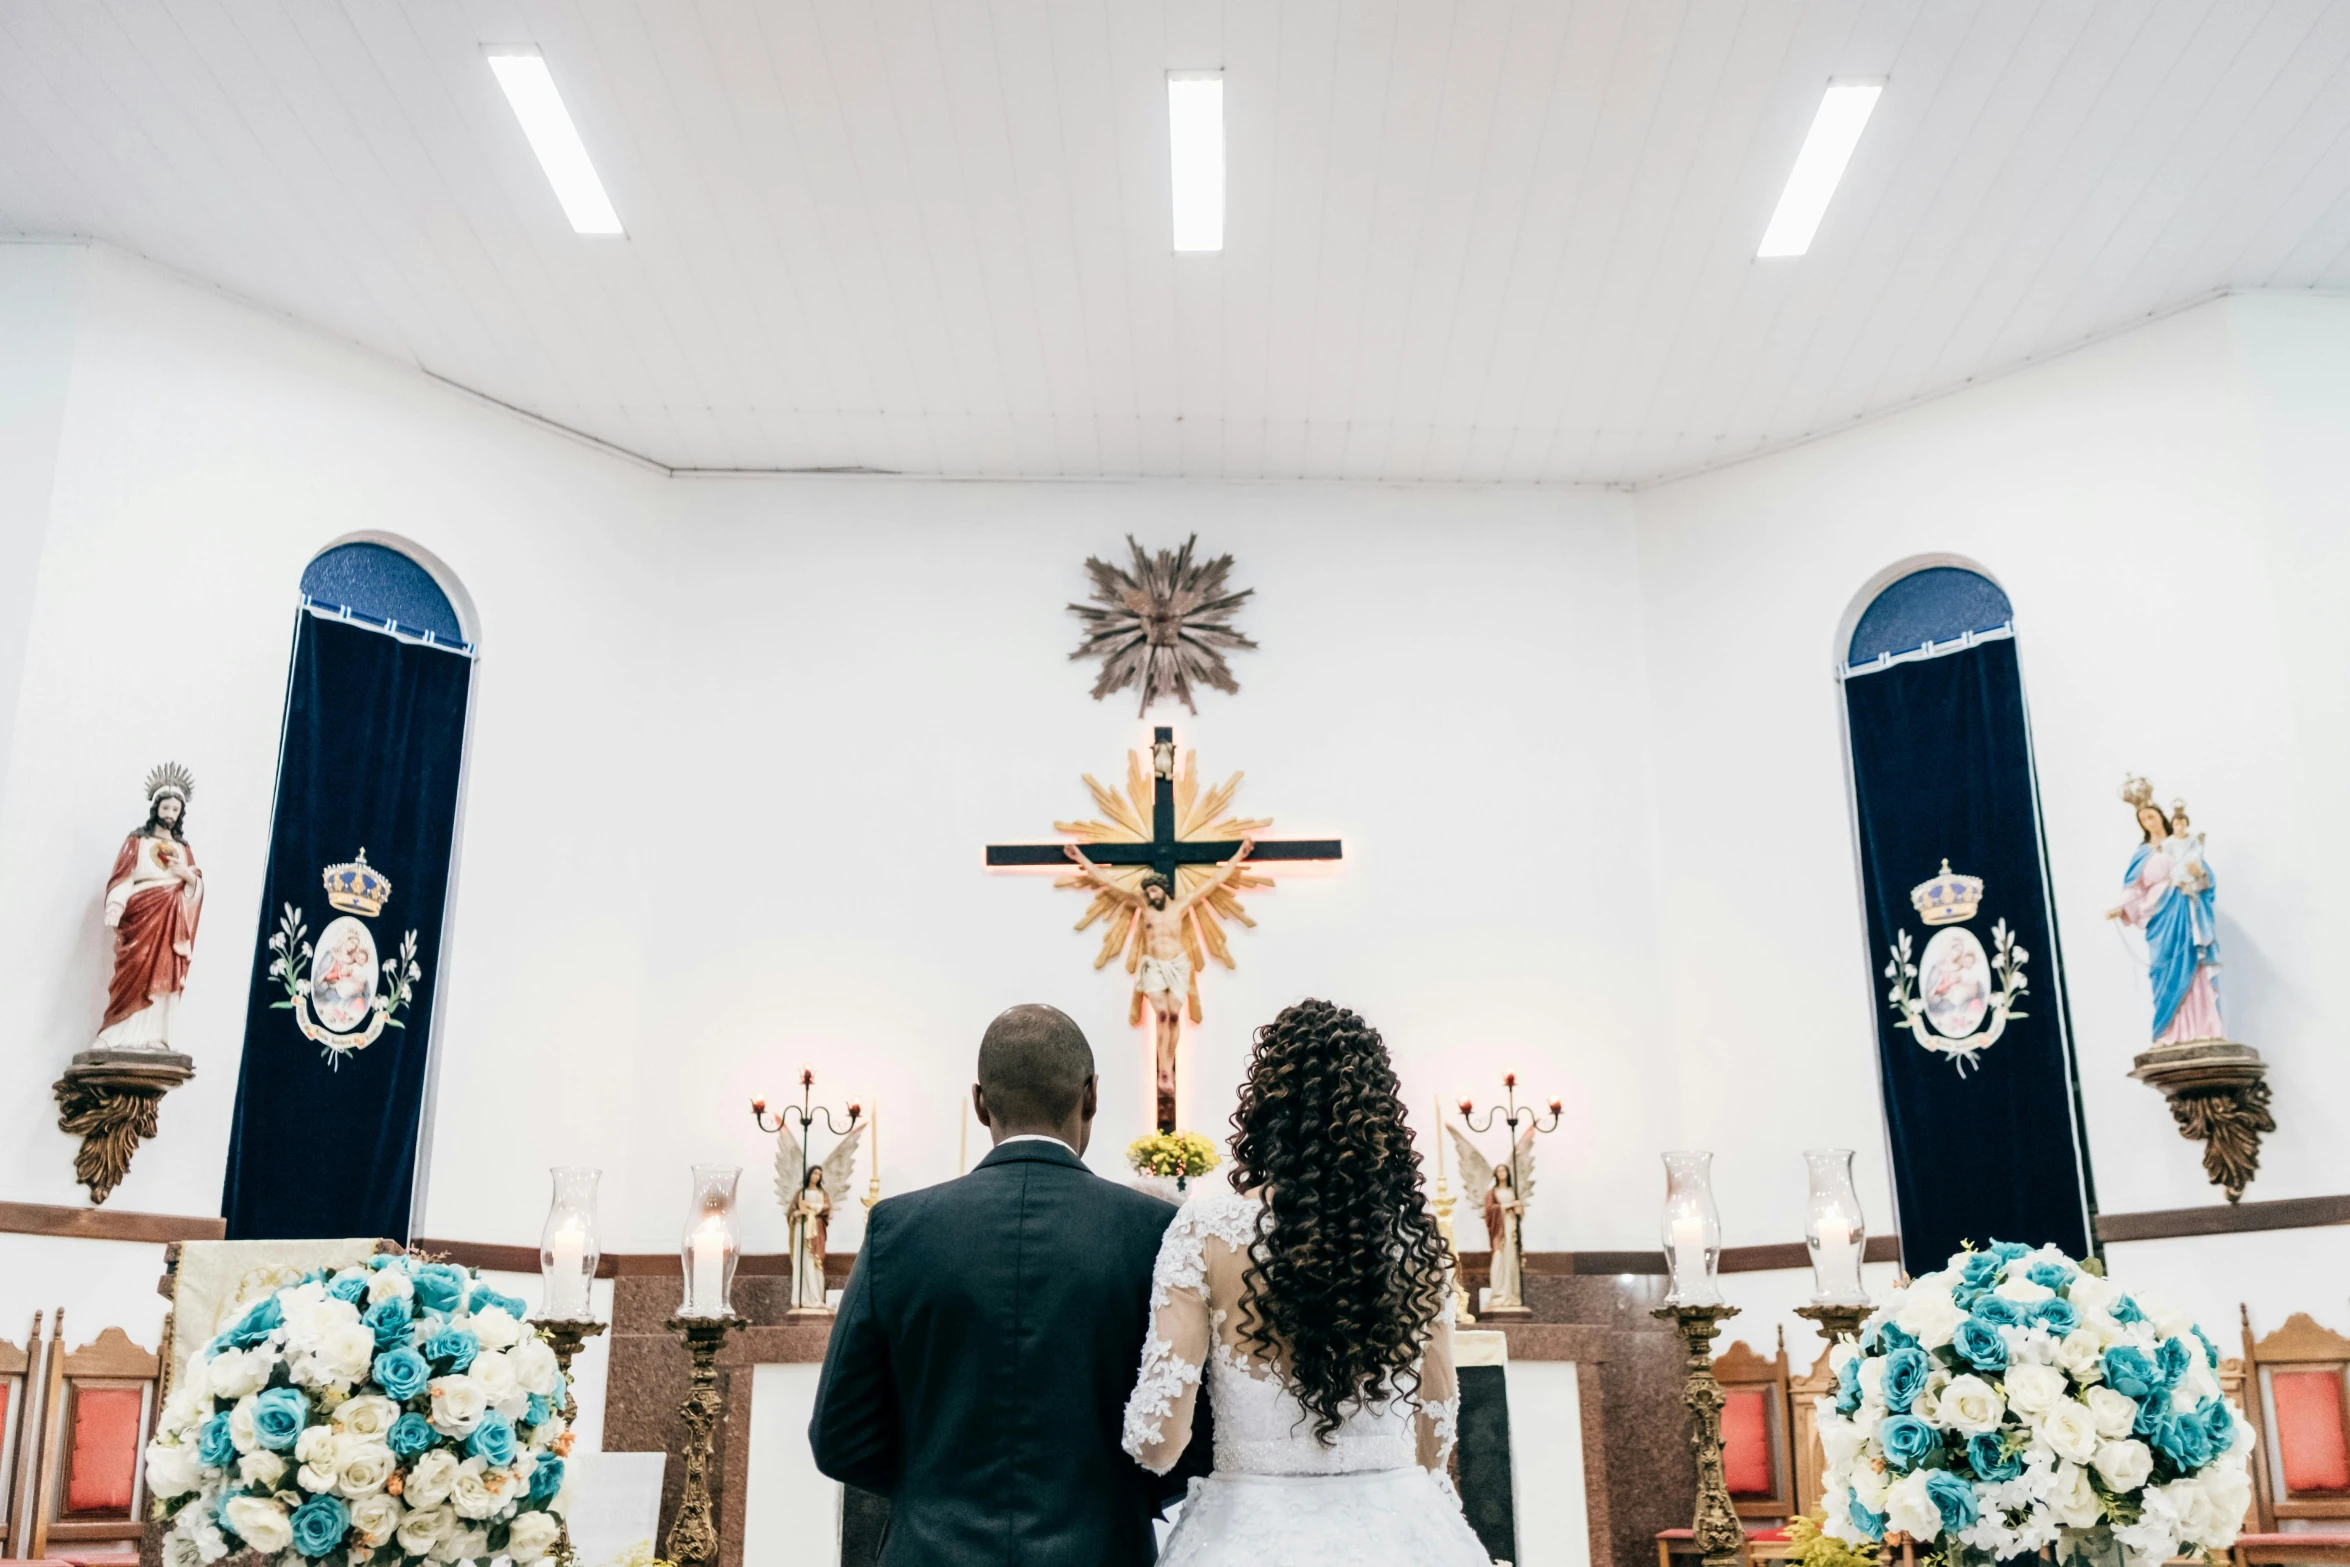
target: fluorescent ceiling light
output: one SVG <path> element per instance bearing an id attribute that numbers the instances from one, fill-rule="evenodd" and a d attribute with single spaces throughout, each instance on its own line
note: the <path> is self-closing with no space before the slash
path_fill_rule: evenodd
<path id="1" fill-rule="evenodd" d="M 1763 258 L 1805 255 L 1882 90 L 1882 82 L 1872 81 L 1830 83 L 1756 255 Z"/>
<path id="2" fill-rule="evenodd" d="M 1173 249 L 1178 252 L 1216 252 L 1223 248 L 1225 196 L 1225 146 L 1223 116 L 1223 82 L 1221 72 L 1180 71 L 1167 73 L 1171 166 Z"/>
<path id="3" fill-rule="evenodd" d="M 501 49 L 488 51 L 488 60 L 575 232 L 596 235 L 621 235 L 624 231 L 542 57 L 533 50 Z"/>

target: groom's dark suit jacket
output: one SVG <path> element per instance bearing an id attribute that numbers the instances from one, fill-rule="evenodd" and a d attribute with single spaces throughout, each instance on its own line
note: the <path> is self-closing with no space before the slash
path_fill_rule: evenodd
<path id="1" fill-rule="evenodd" d="M 826 1475 L 892 1499 L 883 1567 L 1125 1567 L 1156 1559 L 1150 1520 L 1167 1485 L 1136 1465 L 1120 1448 L 1124 1403 L 1133 1385 L 1148 1324 L 1149 1281 L 1160 1240 L 1176 1208 L 1094 1175 L 1059 1142 L 1023 1141 L 1000 1146 L 967 1176 L 877 1204 L 834 1325 L 809 1432 L 817 1465 Z M 1204 1436 L 1186 1456 L 1206 1453 Z"/>

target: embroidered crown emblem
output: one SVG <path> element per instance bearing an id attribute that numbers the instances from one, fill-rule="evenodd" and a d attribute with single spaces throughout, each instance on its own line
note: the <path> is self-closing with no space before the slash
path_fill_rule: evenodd
<path id="1" fill-rule="evenodd" d="M 323 879 L 328 901 L 333 908 L 347 913 L 372 917 L 380 914 L 392 891 L 391 883 L 382 873 L 367 864 L 363 847 L 352 862 L 331 865 L 325 869 Z"/>
<path id="2" fill-rule="evenodd" d="M 1953 873 L 1946 857 L 1937 875 L 1913 888 L 1911 899 L 1924 923 L 1929 926 L 1961 923 L 1975 917 L 1985 885 L 1980 877 Z"/>

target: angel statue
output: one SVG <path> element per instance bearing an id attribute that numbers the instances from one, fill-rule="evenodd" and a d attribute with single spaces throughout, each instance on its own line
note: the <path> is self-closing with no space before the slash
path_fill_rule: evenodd
<path id="1" fill-rule="evenodd" d="M 1448 1125 L 1458 1153 L 1464 1192 L 1482 1211 L 1490 1245 L 1489 1287 L 1480 1317 L 1524 1311 L 1522 1222 L 1534 1185 L 1533 1143 L 1539 1128 L 1530 1122 L 1499 1167 L 1489 1162 L 1459 1128 Z"/>
<path id="2" fill-rule="evenodd" d="M 827 1312 L 825 1269 L 829 1224 L 834 1211 L 833 1192 L 851 1189 L 857 1149 L 869 1123 L 857 1120 L 857 1107 L 850 1106 L 851 1124 L 824 1161 L 810 1165 L 800 1138 L 794 1136 L 788 1120 L 777 1130 L 776 1193 L 787 1218 L 791 1264 L 789 1306 L 793 1312 Z"/>

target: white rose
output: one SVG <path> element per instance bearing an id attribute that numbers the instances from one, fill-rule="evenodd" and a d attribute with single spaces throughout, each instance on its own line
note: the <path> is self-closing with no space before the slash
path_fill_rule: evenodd
<path id="1" fill-rule="evenodd" d="M 238 1461 L 239 1477 L 248 1488 L 263 1491 L 274 1491 L 284 1476 L 287 1466 L 286 1460 L 278 1454 L 267 1450 L 259 1450 L 241 1456 Z"/>
<path id="2" fill-rule="evenodd" d="M 2099 1385 L 2088 1388 L 2082 1396 L 2082 1401 L 2089 1412 L 2100 1435 L 2107 1438 L 2121 1438 L 2131 1434 L 2137 1414 L 2137 1405 L 2135 1401 L 2109 1387 Z"/>
<path id="3" fill-rule="evenodd" d="M 1920 1546 L 1929 1543 L 1940 1535 L 1942 1527 L 1940 1511 L 1926 1490 L 1927 1471 L 1920 1470 L 1903 1477 L 1888 1488 L 1883 1508 L 1888 1530 L 1909 1534 Z"/>
<path id="4" fill-rule="evenodd" d="M 403 1497 L 411 1508 L 430 1509 L 445 1501 L 449 1495 L 459 1472 L 459 1462 L 452 1452 L 444 1448 L 434 1448 L 420 1455 L 415 1461 L 404 1484 Z"/>
<path id="5" fill-rule="evenodd" d="M 397 1540 L 403 1551 L 416 1556 L 424 1556 L 455 1528 L 454 1511 L 445 1505 L 431 1505 L 410 1510 L 401 1520 L 396 1531 Z"/>
<path id="6" fill-rule="evenodd" d="M 157 1443 L 147 1448 L 146 1469 L 149 1488 L 157 1498 L 172 1498 L 197 1490 L 202 1482 L 202 1468 L 192 1447 Z"/>
<path id="7" fill-rule="evenodd" d="M 1849 1464 L 1864 1446 L 1864 1440 L 1851 1421 L 1830 1411 L 1818 1417 L 1815 1425 L 1828 1465 L 1839 1467 Z"/>
<path id="8" fill-rule="evenodd" d="M 1840 1339 L 1829 1349 L 1829 1362 L 1831 1370 L 1840 1374 L 1843 1364 L 1861 1353 L 1856 1343 L 1849 1339 Z"/>
<path id="9" fill-rule="evenodd" d="M 309 1380 L 315 1384 L 358 1382 L 367 1375 L 375 1354 L 375 1341 L 373 1331 L 361 1323 L 353 1321 L 334 1325 L 322 1336 L 309 1359 Z M 298 1371 L 295 1380 L 305 1380 Z"/>
<path id="10" fill-rule="evenodd" d="M 207 1377 L 213 1396 L 237 1399 L 256 1392 L 266 1385 L 279 1359 L 275 1352 L 264 1345 L 247 1350 L 228 1350 L 215 1357 L 209 1365 Z"/>
<path id="11" fill-rule="evenodd" d="M 2182 1381 L 2182 1390 L 2188 1393 L 2195 1406 L 2206 1400 L 2220 1397 L 2223 1391 L 2209 1365 L 2200 1345 L 2189 1340 L 2191 1359 L 2189 1370 Z"/>
<path id="12" fill-rule="evenodd" d="M 337 1431 L 364 1437 L 382 1437 L 401 1414 L 401 1407 L 386 1397 L 370 1394 L 352 1398 L 337 1408 L 332 1415 L 332 1424 Z"/>
<path id="13" fill-rule="evenodd" d="M 1854 1466 L 1848 1484 L 1863 1505 L 1873 1512 L 1883 1512 L 1886 1494 L 1894 1477 L 1886 1471 L 1865 1463 Z"/>
<path id="14" fill-rule="evenodd" d="M 2005 1408 L 1998 1393 L 1985 1379 L 1969 1374 L 1953 1378 L 1941 1394 L 1935 1408 L 1941 1425 L 1970 1435 L 1995 1430 L 2001 1421 Z"/>
<path id="15" fill-rule="evenodd" d="M 2210 1495 L 2197 1478 L 2184 1478 L 2160 1488 L 2167 1493 L 2176 1516 L 2178 1532 L 2185 1539 L 2198 1540 L 2215 1531 L 2221 1522 L 2215 1515 Z"/>
<path id="16" fill-rule="evenodd" d="M 330 1460 L 334 1450 L 335 1434 L 331 1426 L 311 1425 L 300 1432 L 292 1449 L 295 1460 L 301 1463 L 324 1463 Z"/>
<path id="17" fill-rule="evenodd" d="M 2078 1464 L 2090 1463 L 2096 1458 L 2099 1441 L 2095 1420 L 2081 1404 L 2066 1399 L 2039 1419 L 2037 1433 L 2060 1458 Z"/>
<path id="18" fill-rule="evenodd" d="M 376 1494 L 354 1502 L 350 1511 L 351 1524 L 369 1548 L 380 1548 L 392 1539 L 404 1517 L 404 1508 L 397 1498 L 382 1494 Z"/>
<path id="19" fill-rule="evenodd" d="M 2066 1396 L 2067 1378 L 2063 1372 L 2051 1366 L 2026 1364 L 2010 1368 L 2005 1379 L 2006 1395 L 2009 1403 L 2016 1409 L 2027 1414 L 2043 1413 Z"/>
<path id="20" fill-rule="evenodd" d="M 208 1564 L 217 1561 L 228 1554 L 228 1545 L 207 1506 L 191 1504 L 175 1515 L 170 1533 L 170 1539 L 181 1543 L 198 1564 Z"/>
<path id="21" fill-rule="evenodd" d="M 211 1414 L 209 1389 L 205 1382 L 202 1359 L 198 1357 L 190 1360 L 187 1373 L 165 1401 L 158 1417 L 158 1431 L 169 1434 L 181 1434 L 198 1426 Z"/>
<path id="22" fill-rule="evenodd" d="M 543 1397 L 551 1397 L 560 1372 L 559 1362 L 552 1348 L 544 1341 L 534 1336 L 520 1341 L 507 1357 L 513 1364 L 518 1383 L 526 1393 Z"/>
<path id="23" fill-rule="evenodd" d="M 2051 1288 L 2028 1279 L 2019 1272 L 2005 1279 L 1994 1288 L 1993 1294 L 2021 1306 L 2028 1306 L 2053 1298 L 2055 1293 Z"/>
<path id="24" fill-rule="evenodd" d="M 223 1521 L 247 1546 L 265 1555 L 273 1555 L 288 1548 L 292 1542 L 292 1529 L 286 1510 L 273 1500 L 239 1495 L 227 1501 L 223 1511 Z"/>
<path id="25" fill-rule="evenodd" d="M 2205 1470 L 2197 1477 L 2209 1500 L 2212 1520 L 2206 1533 L 2196 1536 L 2197 1543 L 2211 1550 L 2224 1550 L 2232 1546 L 2243 1529 L 2253 1498 L 2252 1483 L 2248 1473 L 2240 1469 L 2224 1469 L 2216 1465 Z"/>
<path id="26" fill-rule="evenodd" d="M 1865 1440 L 1874 1438 L 1887 1415 L 1881 1404 L 1863 1403 L 1852 1418 L 1854 1428 Z"/>
<path id="27" fill-rule="evenodd" d="M 253 1421 L 256 1395 L 247 1395 L 234 1406 L 230 1414 L 228 1430 L 233 1445 L 238 1452 L 248 1454 L 258 1450 L 260 1445 Z"/>
<path id="28" fill-rule="evenodd" d="M 364 1441 L 338 1451 L 336 1473 L 338 1490 L 347 1498 L 357 1499 L 372 1496 L 382 1491 L 398 1467 L 397 1459 L 388 1446 L 376 1441 Z"/>
<path id="29" fill-rule="evenodd" d="M 2057 1346 L 2056 1363 L 2076 1381 L 2084 1384 L 2102 1379 L 2103 1339 L 2091 1328 L 2084 1325 L 2062 1339 Z"/>
<path id="30" fill-rule="evenodd" d="M 2102 1518 L 2101 1504 L 2086 1470 L 2079 1464 L 2068 1461 L 2059 1464 L 2049 1499 L 2050 1506 L 2059 1522 L 2069 1527 L 2086 1528 L 2098 1524 Z"/>
<path id="31" fill-rule="evenodd" d="M 2132 1439 L 2105 1441 L 2095 1455 L 2094 1466 L 2110 1491 L 2128 1493 L 2143 1485 L 2150 1475 L 2154 1458 L 2147 1443 Z"/>
<path id="32" fill-rule="evenodd" d="M 507 1551 L 515 1562 L 525 1564 L 535 1562 L 544 1557 L 560 1537 L 560 1529 L 555 1519 L 543 1512 L 526 1512 L 517 1517 L 510 1526 Z"/>
<path id="33" fill-rule="evenodd" d="M 1864 1361 L 1857 1375 L 1857 1384 L 1860 1389 L 1864 1405 L 1881 1406 L 1883 1402 L 1882 1384 L 1886 1362 L 1881 1356 Z"/>
<path id="34" fill-rule="evenodd" d="M 514 1345 L 523 1335 L 520 1323 L 502 1307 L 489 1306 L 471 1315 L 466 1324 L 473 1331 L 483 1347 L 493 1350 L 504 1350 Z"/>
<path id="35" fill-rule="evenodd" d="M 1959 1323 L 1969 1315 L 1956 1305 L 1946 1284 L 1927 1284 L 1922 1282 L 1911 1287 L 1908 1299 L 1896 1317 L 1896 1324 L 1917 1339 L 1920 1346 L 1930 1351 L 1949 1343 Z"/>
<path id="36" fill-rule="evenodd" d="M 478 1356 L 466 1373 L 481 1386 L 490 1407 L 498 1407 L 523 1397 L 513 1361 L 505 1354 L 485 1353 Z"/>
<path id="37" fill-rule="evenodd" d="M 459 1374 L 434 1379 L 428 1384 L 432 1409 L 431 1422 L 435 1429 L 446 1435 L 463 1436 L 471 1433 L 489 1407 L 487 1392 L 480 1382 L 467 1375 Z"/>
<path id="38" fill-rule="evenodd" d="M 479 1561 L 489 1554 L 486 1530 L 478 1529 L 465 1530 L 459 1529 L 448 1534 L 433 1548 L 432 1559 L 449 1563 Z"/>
<path id="39" fill-rule="evenodd" d="M 335 1491 L 337 1484 L 337 1471 L 330 1459 L 318 1463 L 302 1465 L 296 1472 L 296 1482 L 302 1490 L 315 1494 L 323 1494 Z"/>
<path id="40" fill-rule="evenodd" d="M 367 1294 L 371 1305 L 389 1299 L 412 1299 L 414 1292 L 413 1281 L 407 1273 L 397 1268 L 375 1269 L 369 1276 Z"/>
<path id="41" fill-rule="evenodd" d="M 492 1518 L 501 1508 L 503 1503 L 498 1491 L 489 1484 L 486 1461 L 478 1457 L 467 1460 L 461 1465 L 451 1493 L 451 1502 L 460 1517 L 476 1521 Z"/>
<path id="42" fill-rule="evenodd" d="M 2068 1283 L 2067 1298 L 2083 1314 L 2107 1311 L 2120 1292 L 2109 1280 L 2083 1272 Z"/>
<path id="43" fill-rule="evenodd" d="M 2156 1330 L 2163 1338 L 2184 1337 L 2190 1340 L 2190 1348 L 2200 1351 L 2200 1344 L 2192 1340 L 2193 1318 L 2167 1302 L 2151 1299 L 2141 1299 L 2138 1304 Z"/>

